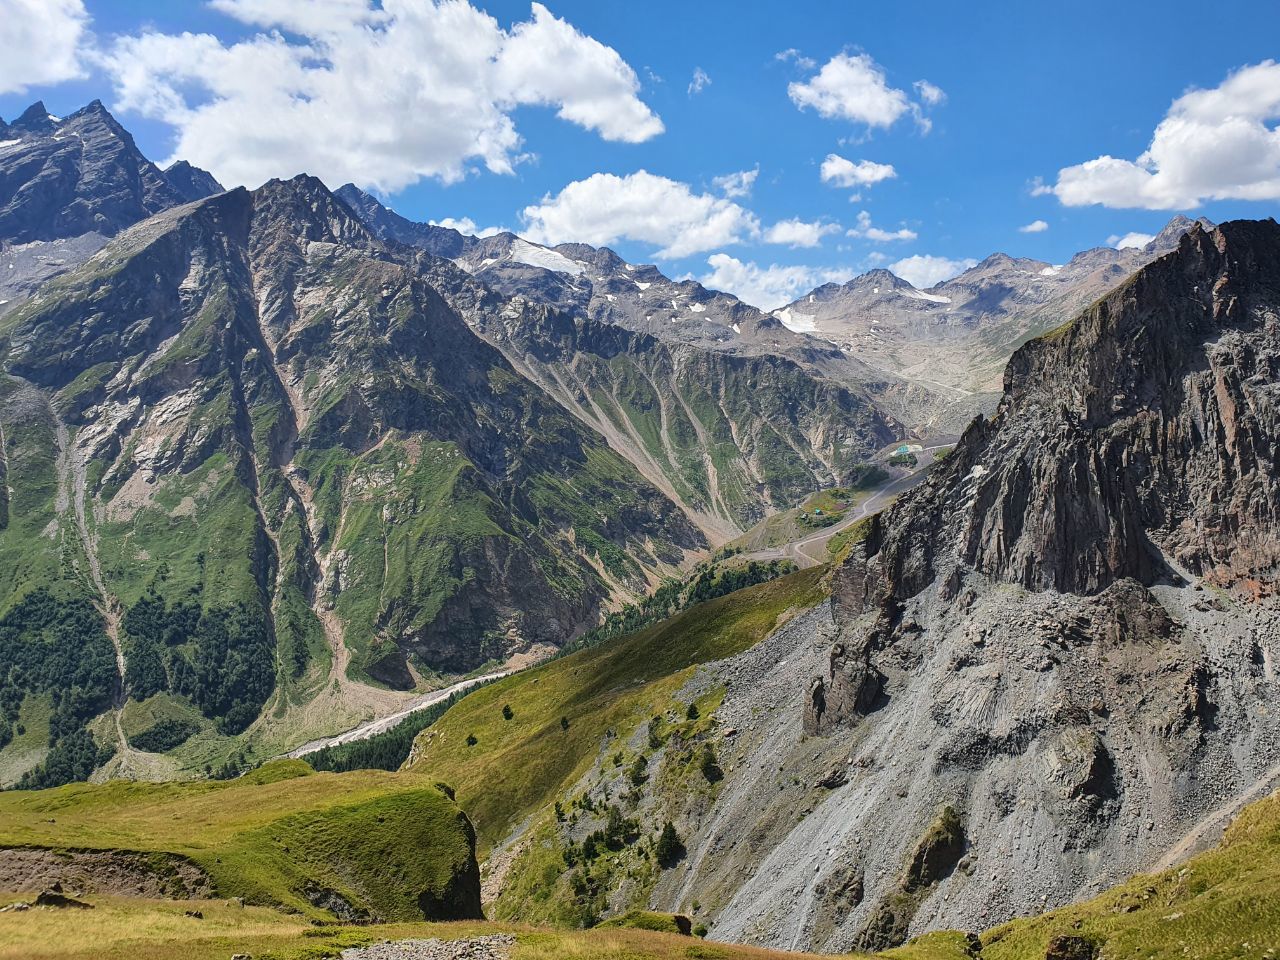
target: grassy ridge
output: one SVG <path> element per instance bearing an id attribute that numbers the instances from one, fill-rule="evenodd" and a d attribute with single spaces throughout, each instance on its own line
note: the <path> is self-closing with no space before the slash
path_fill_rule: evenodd
<path id="1" fill-rule="evenodd" d="M 749 648 L 765 637 L 786 613 L 821 601 L 821 568 L 810 569 L 701 604 L 659 624 L 507 678 L 466 697 L 419 738 L 413 769 L 455 786 L 459 803 L 474 820 L 482 851 L 503 839 L 515 824 L 533 814 L 544 812 L 595 756 L 607 730 L 621 736 L 662 709 L 695 664 L 717 660 Z M 513 707 L 512 719 L 504 719 L 503 705 Z"/>
<path id="2" fill-rule="evenodd" d="M 240 896 L 254 904 L 279 904 L 317 918 L 327 916 L 306 899 L 305 890 L 311 886 L 335 891 L 351 903 L 390 920 L 421 919 L 416 897 L 423 891 L 448 894 L 455 875 L 468 869 L 471 856 L 470 828 L 464 816 L 439 789 L 416 777 L 369 770 L 340 775 L 315 773 L 302 761 L 273 762 L 236 781 L 152 784 L 115 781 L 99 786 L 77 784 L 43 792 L 0 794 L 0 846 L 33 846 L 60 849 L 116 849 L 177 854 L 194 862 L 211 877 L 220 896 Z"/>

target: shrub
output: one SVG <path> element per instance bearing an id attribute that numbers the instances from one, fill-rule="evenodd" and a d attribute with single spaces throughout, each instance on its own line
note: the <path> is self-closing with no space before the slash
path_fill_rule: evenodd
<path id="1" fill-rule="evenodd" d="M 466 742 L 468 747 L 473 747 L 478 744 L 478 740 L 476 736 L 472 733 L 467 735 Z"/>
<path id="2" fill-rule="evenodd" d="M 667 820 L 662 830 L 655 846 L 655 856 L 659 864 L 665 869 L 675 865 L 685 853 L 684 845 L 672 822 Z"/>
<path id="3" fill-rule="evenodd" d="M 705 744 L 699 754 L 699 768 L 706 781 L 714 783 L 723 778 L 723 774 L 714 751 L 710 744 Z"/>
<path id="4" fill-rule="evenodd" d="M 504 704 L 502 708 L 502 715 L 505 720 L 510 721 L 514 715 L 512 709 L 509 704 Z"/>

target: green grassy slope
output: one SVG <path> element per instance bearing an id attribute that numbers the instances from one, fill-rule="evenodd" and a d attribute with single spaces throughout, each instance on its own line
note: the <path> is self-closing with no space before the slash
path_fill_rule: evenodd
<path id="1" fill-rule="evenodd" d="M 551 804 L 593 761 L 608 730 L 621 737 L 665 707 L 694 664 L 720 659 L 748 648 L 763 639 L 786 613 L 817 603 L 822 596 L 820 567 L 766 583 L 702 604 L 650 628 L 553 661 L 481 689 L 463 700 L 419 738 L 413 769 L 455 786 L 459 803 L 474 820 L 482 851 L 503 839 L 514 825 L 531 815 L 546 814 Z M 513 707 L 512 719 L 504 719 L 503 704 Z"/>
<path id="2" fill-rule="evenodd" d="M 172 854 L 189 859 L 207 873 L 220 897 L 240 896 L 252 904 L 280 905 L 320 920 L 329 915 L 308 900 L 308 890 L 333 891 L 354 906 L 388 920 L 423 919 L 418 899 L 422 892 L 446 901 L 465 885 L 458 882 L 474 872 L 471 829 L 463 813 L 437 788 L 415 775 L 368 771 L 345 774 L 316 774 L 302 761 L 278 761 L 235 781 L 173 784 L 147 784 L 118 781 L 96 786 L 76 784 L 41 792 L 0 794 L 0 846 L 31 846 L 58 849 L 123 850 Z"/>

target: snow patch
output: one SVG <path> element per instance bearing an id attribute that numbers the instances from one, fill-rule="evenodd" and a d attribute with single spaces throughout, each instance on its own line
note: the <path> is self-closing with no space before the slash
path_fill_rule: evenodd
<path id="1" fill-rule="evenodd" d="M 735 323 L 731 326 L 735 333 L 741 334 L 741 329 L 739 324 Z"/>
<path id="2" fill-rule="evenodd" d="M 584 271 L 582 265 L 552 250 L 517 239 L 512 245 L 509 256 L 511 260 L 555 272 L 576 276 L 581 275 Z"/>
<path id="3" fill-rule="evenodd" d="M 61 118 L 51 114 L 47 114 L 47 119 L 55 123 L 63 122 Z"/>
<path id="4" fill-rule="evenodd" d="M 639 290 L 644 291 L 648 289 L 652 284 L 649 282 L 632 281 Z"/>
<path id="5" fill-rule="evenodd" d="M 773 316 L 782 322 L 785 327 L 794 332 L 807 333 L 817 332 L 816 316 L 798 313 L 788 307 L 774 312 Z"/>
<path id="6" fill-rule="evenodd" d="M 936 303 L 948 304 L 952 302 L 949 297 L 932 294 L 917 290 L 900 289 L 898 292 L 903 296 L 908 298 L 913 299 Z"/>
<path id="7" fill-rule="evenodd" d="M 1039 276 L 1048 277 L 1056 276 L 1062 269 L 1062 265 L 1052 265 L 1047 267 L 1046 267 L 1039 271 Z"/>
<path id="8" fill-rule="evenodd" d="M 981 465 L 975 465 L 970 471 L 965 478 L 965 482 L 979 478 L 988 473 L 988 469 Z"/>
<path id="9" fill-rule="evenodd" d="M 624 269 L 630 272 L 635 270 L 634 266 L 630 264 L 624 264 Z"/>
<path id="10" fill-rule="evenodd" d="M 706 309 L 706 305 L 699 303 L 694 303 L 689 305 L 689 311 L 696 313 L 703 313 Z"/>
<path id="11" fill-rule="evenodd" d="M 0 141 L 0 149 L 6 149 L 21 143 L 21 139 L 8 140 Z"/>

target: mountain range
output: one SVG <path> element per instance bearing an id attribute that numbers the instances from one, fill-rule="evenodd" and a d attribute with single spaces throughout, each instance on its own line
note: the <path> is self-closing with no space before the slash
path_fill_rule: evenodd
<path id="1" fill-rule="evenodd" d="M 648 927 L 779 950 L 885 951 L 899 957 L 1138 957 L 1211 941 L 1203 956 L 1238 955 L 1226 914 L 1267 934 L 1280 874 L 1237 853 L 1275 845 L 1274 800 L 1243 810 L 1280 784 L 1278 684 L 1280 225 L 1176 218 L 1144 247 L 1092 249 L 1060 266 L 998 254 L 925 291 L 882 269 L 817 289 L 772 313 L 588 244 L 538 245 L 509 232 L 481 238 L 406 219 L 351 183 L 335 191 L 309 175 L 230 189 L 186 162 L 159 170 L 98 101 L 62 120 L 38 103 L 0 130 L 0 785 L 23 789 L 0 799 L 0 892 L 73 877 L 89 894 L 162 902 L 201 899 L 296 924 L 280 936 L 340 939 L 337 924 L 490 918 L 532 937 L 526 925 Z M 778 545 L 760 532 L 782 512 L 802 541 Z"/>

